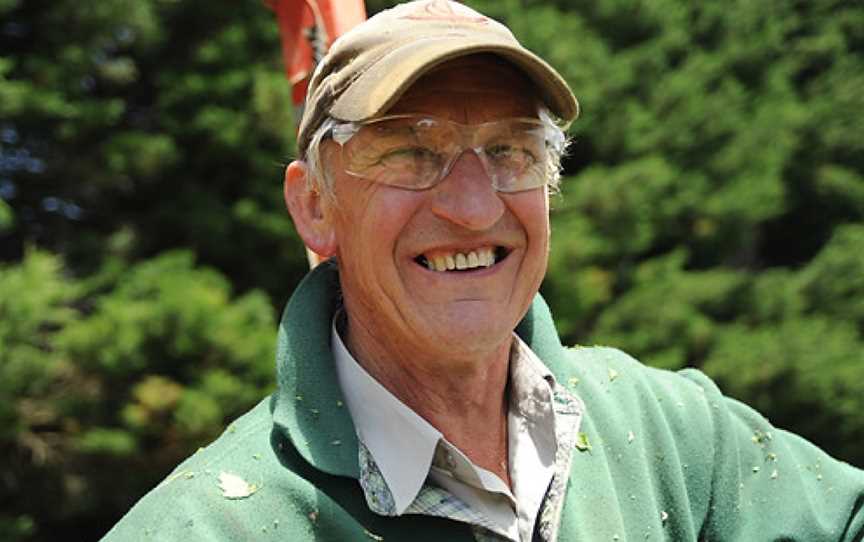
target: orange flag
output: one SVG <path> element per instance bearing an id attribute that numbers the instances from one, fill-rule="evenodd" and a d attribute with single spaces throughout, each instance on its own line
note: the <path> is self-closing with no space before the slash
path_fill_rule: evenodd
<path id="1" fill-rule="evenodd" d="M 298 125 L 302 114 L 302 109 L 309 80 L 316 64 L 321 59 L 335 39 L 366 19 L 364 0 L 264 0 L 268 7 L 276 13 L 281 39 L 287 77 L 292 86 L 292 99 L 295 109 L 295 118 Z M 322 259 L 307 247 L 307 258 L 311 267 L 315 267 Z"/>
<path id="2" fill-rule="evenodd" d="M 366 19 L 364 0 L 268 0 L 268 4 L 276 13 L 280 31 L 287 78 L 292 85 L 292 96 L 295 107 L 302 106 L 308 81 L 316 63 L 324 54 L 335 39 L 342 34 Z"/>

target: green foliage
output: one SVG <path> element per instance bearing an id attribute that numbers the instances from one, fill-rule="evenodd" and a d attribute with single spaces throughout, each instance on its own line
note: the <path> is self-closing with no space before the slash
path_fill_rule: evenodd
<path id="1" fill-rule="evenodd" d="M 281 198 L 282 165 L 295 146 L 289 87 L 285 81 L 277 28 L 272 14 L 259 2 L 168 2 L 161 0 L 109 0 L 82 4 L 71 0 L 54 2 L 38 1 L 6 4 L 0 22 L 0 156 L 16 158 L 0 165 L 0 190 L 12 194 L 4 198 L 16 217 L 14 224 L 4 217 L 10 213 L 0 208 L 3 259 L 20 258 L 26 243 L 34 241 L 63 255 L 78 272 L 93 273 L 101 264 L 101 241 L 112 232 L 125 228 L 135 238 L 126 256 L 137 259 L 175 248 L 191 248 L 200 260 L 227 273 L 239 289 L 264 288 L 274 299 L 284 299 L 301 275 L 305 259 Z M 270 266 L 246 265 L 263 253 L 269 255 Z"/>
<path id="2" fill-rule="evenodd" d="M 197 267 L 189 252 L 170 252 L 131 266 L 109 260 L 102 272 L 85 282 L 64 277 L 60 259 L 44 252 L 30 250 L 20 264 L 0 268 L 0 447 L 6 456 L 0 471 L 4 484 L 2 522 L 24 527 L 29 513 L 40 519 L 33 529 L 48 537 L 46 526 L 69 518 L 121 514 L 144 490 L 197 447 L 218 435 L 230 421 L 272 390 L 275 324 L 269 298 L 256 290 L 234 298 L 224 277 L 211 269 Z M 142 476 L 126 478 L 107 475 L 139 464 Z M 42 493 L 52 487 L 50 497 Z"/>
<path id="3" fill-rule="evenodd" d="M 60 264 L 56 257 L 45 253 L 29 251 L 21 265 L 0 267 L 0 442 L 13 440 L 39 422 L 41 412 L 22 408 L 19 402 L 23 398 L 44 393 L 58 364 L 58 359 L 51 354 L 49 345 L 54 332 L 72 320 L 74 313 L 66 306 L 75 296 L 75 286 L 66 283 L 60 275 Z"/>
<path id="4" fill-rule="evenodd" d="M 702 358 L 710 348 L 718 327 L 717 320 L 734 313 L 739 292 L 745 279 L 742 275 L 726 270 L 688 271 L 683 269 L 684 253 L 676 252 L 667 256 L 652 258 L 639 265 L 633 274 L 633 284 L 599 317 L 592 337 L 596 342 L 618 346 L 630 352 L 640 352 L 645 361 L 664 368 L 675 369 L 687 366 L 691 360 Z"/>
<path id="5" fill-rule="evenodd" d="M 864 330 L 864 261 L 864 224 L 838 226 L 831 239 L 825 247 L 800 274 L 800 278 L 802 295 L 810 311 L 824 314 L 856 324 Z"/>
<path id="6" fill-rule="evenodd" d="M 57 531 L 75 539 L 95 539 L 180 459 L 210 439 L 272 388 L 276 313 L 306 269 L 305 257 L 281 202 L 281 168 L 294 150 L 293 120 L 275 19 L 261 2 L 142 0 L 0 0 L 0 531 L 11 540 L 47 540 Z M 552 250 L 544 289 L 564 341 L 618 345 L 646 362 L 668 368 L 701 367 L 731 395 L 757 407 L 779 425 L 800 433 L 839 457 L 863 466 L 864 403 L 864 129 L 864 6 L 838 0 L 701 3 L 676 0 L 472 0 L 467 2 L 509 25 L 526 45 L 559 69 L 579 97 L 583 114 L 571 130 L 574 141 L 565 163 L 563 194 L 554 198 Z M 394 4 L 394 0 L 368 0 L 369 13 Z"/>
<path id="7" fill-rule="evenodd" d="M 10 229 L 14 224 L 14 215 L 12 210 L 10 206 L 4 201 L 0 199 L 0 234 L 4 233 L 5 231 Z"/>

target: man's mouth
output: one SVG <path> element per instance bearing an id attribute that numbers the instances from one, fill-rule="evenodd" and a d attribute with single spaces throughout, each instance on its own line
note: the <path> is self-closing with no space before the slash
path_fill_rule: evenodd
<path id="1" fill-rule="evenodd" d="M 432 271 L 444 272 L 451 271 L 469 271 L 474 269 L 491 267 L 505 258 L 509 252 L 507 248 L 500 246 L 479 247 L 469 251 L 434 251 L 422 254 L 415 258 L 415 262 Z"/>

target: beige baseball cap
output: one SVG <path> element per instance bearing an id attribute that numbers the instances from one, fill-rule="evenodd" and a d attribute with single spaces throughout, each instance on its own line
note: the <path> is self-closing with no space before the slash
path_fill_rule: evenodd
<path id="1" fill-rule="evenodd" d="M 402 4 L 377 14 L 337 39 L 316 69 L 310 81 L 298 136 L 298 149 L 304 153 L 314 132 L 326 116 L 353 122 L 365 121 L 385 113 L 416 80 L 434 67 L 456 58 L 479 53 L 491 53 L 502 57 L 524 72 L 535 84 L 540 96 L 552 113 L 565 123 L 574 121 L 579 112 L 578 102 L 561 75 L 545 61 L 521 45 L 507 27 L 460 3 L 447 0 L 419 0 Z"/>

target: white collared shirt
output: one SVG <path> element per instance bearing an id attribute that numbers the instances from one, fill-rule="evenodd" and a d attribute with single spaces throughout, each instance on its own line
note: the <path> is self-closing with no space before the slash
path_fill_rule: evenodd
<path id="1" fill-rule="evenodd" d="M 392 497 L 393 509 L 385 512 L 396 515 L 419 512 L 410 508 L 429 481 L 448 492 L 481 518 L 485 528 L 515 542 L 530 541 L 544 496 L 554 474 L 557 447 L 555 419 L 552 402 L 554 377 L 524 342 L 514 334 L 514 345 L 511 349 L 509 374 L 510 388 L 508 419 L 509 469 L 513 490 L 495 474 L 474 464 L 468 457 L 444 438 L 441 432 L 397 398 L 363 369 L 346 348 L 334 324 L 331 341 L 339 382 L 361 444 L 361 454 L 369 452 Z M 363 485 L 371 504 L 369 491 Z"/>

